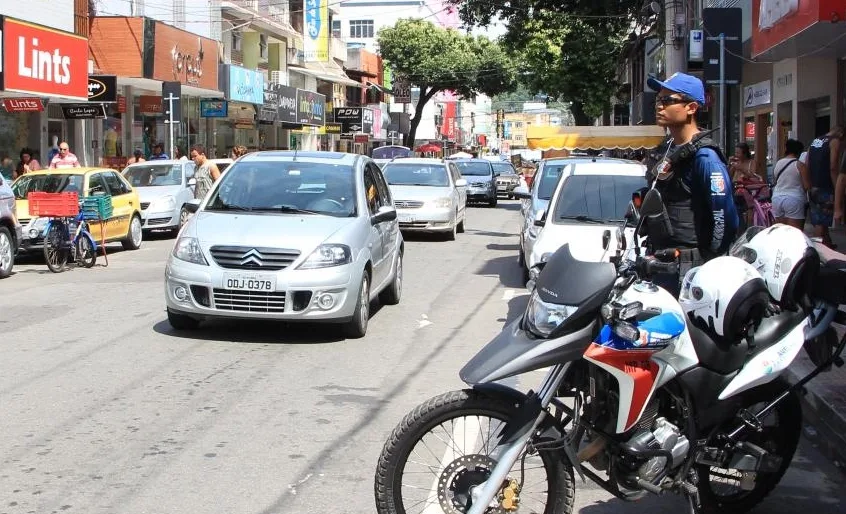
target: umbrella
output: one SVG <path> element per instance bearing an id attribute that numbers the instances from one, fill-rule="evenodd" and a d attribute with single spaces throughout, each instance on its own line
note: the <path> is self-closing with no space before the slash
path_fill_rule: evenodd
<path id="1" fill-rule="evenodd" d="M 414 151 L 421 153 L 438 153 L 442 152 L 442 147 L 439 145 L 431 143 L 427 143 L 419 147 Z"/>
<path id="2" fill-rule="evenodd" d="M 459 152 L 448 156 L 451 158 L 459 159 L 468 158 L 473 158 L 472 154 L 470 154 L 466 152 Z"/>

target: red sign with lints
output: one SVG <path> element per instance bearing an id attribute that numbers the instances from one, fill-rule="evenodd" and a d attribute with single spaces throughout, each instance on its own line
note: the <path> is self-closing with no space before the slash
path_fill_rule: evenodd
<path id="1" fill-rule="evenodd" d="M 11 113 L 18 112 L 40 112 L 44 110 L 44 107 L 40 99 L 36 97 L 23 97 L 19 98 L 7 98 L 3 99 L 3 104 L 6 111 Z"/>
<path id="2" fill-rule="evenodd" d="M 85 102 L 88 97 L 88 39 L 73 34 L 4 17 L 2 21 L 2 88 L 8 91 L 47 96 L 56 96 Z"/>

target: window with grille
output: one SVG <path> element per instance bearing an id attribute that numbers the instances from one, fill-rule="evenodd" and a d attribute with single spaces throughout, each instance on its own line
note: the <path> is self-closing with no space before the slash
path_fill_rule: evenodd
<path id="1" fill-rule="evenodd" d="M 374 38 L 374 20 L 350 20 L 350 38 Z"/>

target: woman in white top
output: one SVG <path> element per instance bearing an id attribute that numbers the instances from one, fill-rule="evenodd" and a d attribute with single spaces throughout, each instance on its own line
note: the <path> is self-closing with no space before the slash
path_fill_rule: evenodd
<path id="1" fill-rule="evenodd" d="M 809 181 L 806 169 L 799 161 L 805 146 L 799 141 L 790 139 L 786 143 L 785 156 L 776 163 L 773 169 L 773 178 L 774 186 L 772 198 L 772 212 L 777 223 L 786 224 L 804 230 L 806 208 L 807 204 L 807 190 L 809 186 Z"/>

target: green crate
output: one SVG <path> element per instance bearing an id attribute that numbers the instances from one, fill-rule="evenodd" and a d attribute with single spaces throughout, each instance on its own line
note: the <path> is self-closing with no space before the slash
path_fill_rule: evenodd
<path id="1" fill-rule="evenodd" d="M 110 196 L 91 196 L 83 199 L 82 211 L 85 220 L 105 220 L 111 218 L 113 214 L 112 200 Z"/>

